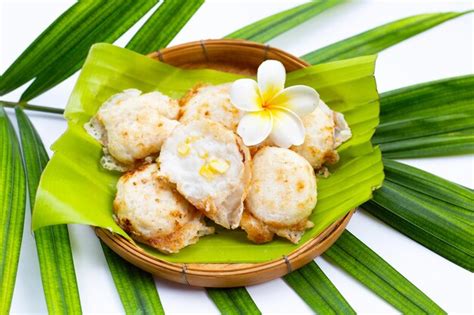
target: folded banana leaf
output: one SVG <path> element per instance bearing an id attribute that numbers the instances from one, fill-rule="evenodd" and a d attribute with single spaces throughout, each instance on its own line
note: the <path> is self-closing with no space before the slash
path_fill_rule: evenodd
<path id="1" fill-rule="evenodd" d="M 85 132 L 83 126 L 95 113 L 104 101 L 112 95 L 128 88 L 136 88 L 146 92 L 158 90 L 172 97 L 179 97 L 198 82 L 217 84 L 232 81 L 242 76 L 207 69 L 195 70 L 185 70 L 173 67 L 128 50 L 107 44 L 95 44 L 91 50 L 66 108 L 65 116 L 68 121 L 68 130 L 53 144 L 54 155 L 43 173 L 37 195 L 33 216 L 33 230 L 53 224 L 76 223 L 102 227 L 128 238 L 126 234 L 112 219 L 112 203 L 115 193 L 115 187 L 120 174 L 102 169 L 99 162 L 102 153 L 100 144 Z M 217 234 L 202 238 L 197 244 L 187 247 L 177 254 L 164 255 L 146 246 L 140 245 L 152 254 L 161 259 L 174 262 L 261 262 L 279 258 L 296 249 L 354 208 L 371 198 L 373 190 L 380 186 L 384 178 L 380 150 L 371 146 L 370 139 L 378 123 L 379 105 L 374 76 L 375 56 L 367 56 L 320 65 L 288 73 L 287 85 L 304 84 L 315 87 L 329 106 L 344 113 L 354 133 L 354 137 L 340 148 L 341 161 L 330 168 L 332 175 L 327 178 L 318 178 L 318 203 L 311 217 L 316 227 L 307 231 L 298 246 L 282 240 L 276 240 L 264 245 L 256 245 L 246 240 L 245 232 L 237 230 L 232 231 L 219 229 Z"/>

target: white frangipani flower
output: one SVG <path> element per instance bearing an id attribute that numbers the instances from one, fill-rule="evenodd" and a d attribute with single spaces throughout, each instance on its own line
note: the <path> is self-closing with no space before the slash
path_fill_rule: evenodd
<path id="1" fill-rule="evenodd" d="M 292 145 L 300 145 L 304 142 L 305 132 L 301 118 L 315 110 L 319 100 L 319 94 L 311 87 L 299 85 L 284 88 L 286 76 L 285 68 L 281 62 L 274 60 L 266 60 L 259 66 L 257 74 L 257 82 L 251 79 L 239 79 L 232 84 L 230 92 L 231 101 L 235 107 L 245 112 L 238 125 L 237 132 L 241 137 L 245 145 L 250 146 L 263 142 L 268 136 L 275 145 L 286 149 Z"/>

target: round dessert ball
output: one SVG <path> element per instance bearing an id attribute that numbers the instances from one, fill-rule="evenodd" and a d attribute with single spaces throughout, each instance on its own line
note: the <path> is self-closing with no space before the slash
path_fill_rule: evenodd
<path id="1" fill-rule="evenodd" d="M 182 106 L 180 122 L 184 123 L 200 119 L 208 119 L 219 123 L 231 130 L 235 131 L 243 114 L 240 110 L 233 106 L 230 100 L 229 92 L 231 84 L 223 84 L 215 86 L 212 85 L 202 86 L 195 88 L 183 98 L 180 102 Z"/>
<path id="2" fill-rule="evenodd" d="M 321 168 L 325 163 L 334 164 L 340 159 L 336 149 L 341 143 L 347 140 L 351 137 L 351 132 L 342 114 L 334 112 L 321 100 L 316 109 L 311 113 L 302 118 L 305 129 L 305 139 L 303 144 L 298 146 L 292 146 L 290 149 L 301 155 L 316 169 Z"/>
<path id="3" fill-rule="evenodd" d="M 175 253 L 186 246 L 197 242 L 200 236 L 213 233 L 213 229 L 205 225 L 202 214 L 198 211 L 188 202 L 160 175 L 157 164 L 149 164 L 140 167 L 121 176 L 117 184 L 117 193 L 113 204 L 115 221 L 134 239 L 151 246 L 165 253 Z"/>
<path id="4" fill-rule="evenodd" d="M 245 204 L 246 210 L 256 219 L 264 223 L 270 231 L 291 241 L 297 243 L 306 229 L 313 226 L 308 220 L 316 204 L 317 196 L 316 178 L 312 166 L 302 157 L 291 150 L 275 147 L 264 147 L 255 154 L 252 165 L 252 177 L 251 184 Z"/>
<path id="5" fill-rule="evenodd" d="M 111 155 L 112 159 L 105 158 L 103 165 L 108 168 L 122 170 L 132 168 L 135 162 L 157 154 L 160 150 L 163 142 L 178 124 L 177 118 L 179 111 L 178 102 L 158 92 L 153 92 L 142 94 L 140 90 L 130 89 L 109 98 L 101 107 L 90 123 L 85 128 L 103 144 L 105 153 Z M 114 168 L 113 159 L 118 162 Z"/>
<path id="6" fill-rule="evenodd" d="M 246 197 L 250 178 L 250 167 L 249 163 L 250 155 L 247 149 L 242 143 L 240 138 L 231 131 L 218 123 L 204 119 L 182 124 L 176 127 L 164 143 L 159 158 L 161 172 L 168 180 L 176 185 L 178 191 L 191 203 L 213 221 L 227 228 L 236 228 L 239 224 L 243 209 L 243 201 Z"/>

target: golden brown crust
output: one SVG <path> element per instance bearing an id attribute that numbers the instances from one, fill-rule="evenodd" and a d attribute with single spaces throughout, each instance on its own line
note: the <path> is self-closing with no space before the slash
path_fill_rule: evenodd
<path id="1" fill-rule="evenodd" d="M 244 192 L 242 196 L 242 201 L 243 203 L 246 198 L 249 190 L 252 177 L 252 163 L 251 165 L 252 157 L 248 147 L 244 145 L 244 144 L 240 136 L 236 135 L 235 136 L 237 145 L 238 145 L 240 153 L 242 154 L 244 167 L 243 170 L 243 176 L 242 176 L 244 184 Z"/>
<path id="2" fill-rule="evenodd" d="M 254 217 L 249 212 L 244 210 L 240 224 L 242 229 L 247 233 L 247 238 L 253 242 L 259 244 L 265 243 L 270 241 L 273 239 L 274 233 L 270 231 L 266 225 L 262 222 Z"/>
<path id="3" fill-rule="evenodd" d="M 193 87 L 187 91 L 185 95 L 181 97 L 178 101 L 178 103 L 180 106 L 181 107 L 185 106 L 189 101 L 192 98 L 198 93 L 199 89 L 209 85 L 210 84 L 200 82 L 196 84 Z M 178 118 L 182 116 L 180 114 Z"/>

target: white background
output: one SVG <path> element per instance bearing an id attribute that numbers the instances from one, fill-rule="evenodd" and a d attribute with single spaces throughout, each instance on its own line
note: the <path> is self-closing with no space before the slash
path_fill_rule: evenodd
<path id="1" fill-rule="evenodd" d="M 359 211 L 350 222 L 348 229 L 369 246 L 449 313 L 473 313 L 473 282 L 471 273 L 451 263 L 365 213 Z M 381 92 L 422 82 L 454 76 L 473 73 L 473 27 L 474 15 L 470 14 L 448 22 L 380 53 L 376 73 L 379 91 Z M 460 11 L 474 8 L 471 1 L 376 1 L 356 1 L 342 5 L 320 15 L 271 41 L 271 45 L 284 49 L 297 56 L 368 29 L 402 17 L 425 12 Z M 83 226 L 69 226 L 83 311 L 87 313 L 124 313 L 114 286 L 98 241 L 90 228 Z M 0 0 L 0 73 L 62 12 L 74 1 L 16 0 Z M 171 44 L 210 38 L 219 38 L 247 24 L 300 3 L 301 1 L 215 1 L 206 2 Z M 16 313 L 43 313 L 47 311 L 43 295 L 38 263 L 32 235 L 29 229 L 30 219 L 28 211 L 16 284 L 11 312 Z M 395 309 L 333 265 L 318 257 L 317 262 L 358 313 L 398 313 Z M 156 283 L 166 313 L 218 313 L 217 309 L 208 298 L 203 289 L 187 287 L 156 279 Z M 247 288 L 263 313 L 311 313 L 310 309 L 281 279 Z M 474 187 L 472 156 L 405 160 L 404 162 L 469 187 Z M 30 116 L 48 148 L 65 129 L 65 121 L 57 116 L 29 112 Z M 30 103 L 64 108 L 78 74 Z M 124 45 L 143 20 L 117 41 L 117 45 Z M 1 98 L 15 102 L 25 87 Z"/>

